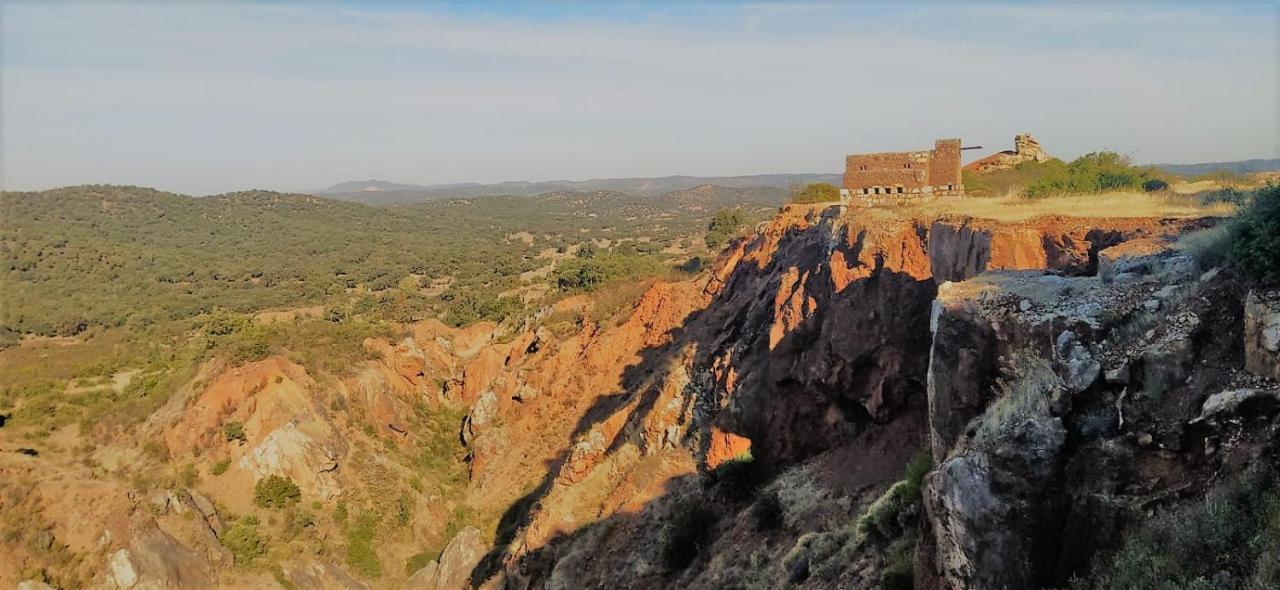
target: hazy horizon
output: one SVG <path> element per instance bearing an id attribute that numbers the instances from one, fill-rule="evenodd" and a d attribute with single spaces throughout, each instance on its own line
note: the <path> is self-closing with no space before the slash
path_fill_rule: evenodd
<path id="1" fill-rule="evenodd" d="M 145 11 L 125 5 L 8 3 L 3 5 L 0 140 L 3 188 L 17 191 L 87 183 L 137 184 L 196 195 L 252 188 L 300 191 L 366 178 L 421 185 L 672 176 L 724 176 L 840 171 L 844 154 L 929 147 L 935 137 L 961 137 L 986 153 L 1010 147 L 1014 133 L 1031 132 L 1054 155 L 1067 159 L 1101 148 L 1127 153 L 1138 163 L 1176 164 L 1280 157 L 1276 4 L 1017 5 L 994 3 L 973 7 L 803 4 L 504 5 L 500 8 L 465 5 L 148 5 Z"/>

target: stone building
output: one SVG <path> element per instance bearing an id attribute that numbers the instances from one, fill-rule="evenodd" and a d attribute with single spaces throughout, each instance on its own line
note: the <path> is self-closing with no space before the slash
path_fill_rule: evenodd
<path id="1" fill-rule="evenodd" d="M 1047 161 L 1052 158 L 1030 134 L 1025 133 L 1014 136 L 1014 149 L 1001 151 L 975 161 L 965 166 L 965 170 L 980 173 L 1012 168 L 1021 163 L 1030 161 L 1039 162 Z"/>
<path id="2" fill-rule="evenodd" d="M 963 196 L 963 185 L 961 181 L 961 139 L 938 139 L 933 150 L 905 152 L 891 152 L 851 155 L 846 157 L 846 168 L 843 178 L 842 197 L 869 200 L 879 200 L 878 195 L 927 196 Z"/>

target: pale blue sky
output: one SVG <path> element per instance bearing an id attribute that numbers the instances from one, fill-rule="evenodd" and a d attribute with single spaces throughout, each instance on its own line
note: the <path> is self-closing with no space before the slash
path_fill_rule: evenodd
<path id="1" fill-rule="evenodd" d="M 5 189 L 27 189 L 95 182 L 138 184 L 197 194 L 258 187 L 285 190 L 318 188 L 344 180 L 374 178 L 416 183 L 839 171 L 845 153 L 927 147 L 935 137 L 962 136 L 966 143 L 1004 150 L 1019 131 L 1033 132 L 1051 153 L 1068 158 L 1102 147 L 1130 153 L 1137 162 L 1192 162 L 1280 156 L 1278 4 L 924 4 L 448 4 L 157 4 L 6 2 L 0 14 L 0 159 Z"/>

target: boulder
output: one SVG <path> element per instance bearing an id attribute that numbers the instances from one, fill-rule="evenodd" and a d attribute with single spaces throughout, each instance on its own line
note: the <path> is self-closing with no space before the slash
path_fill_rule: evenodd
<path id="1" fill-rule="evenodd" d="M 295 562 L 281 565 L 281 572 L 286 579 L 298 588 L 322 590 L 368 590 L 368 585 L 355 579 L 336 565 L 329 563 L 323 564 L 314 562 L 300 563 Z"/>
<path id="2" fill-rule="evenodd" d="M 497 418 L 499 411 L 499 404 L 496 394 L 489 389 L 479 395 L 464 421 L 460 438 L 464 444 L 470 445 L 475 439 L 482 432 Z"/>
<path id="3" fill-rule="evenodd" d="M 1194 422 L 1219 419 L 1248 414 L 1268 414 L 1274 412 L 1280 404 L 1280 391 L 1254 388 L 1244 388 L 1220 392 L 1209 396 L 1203 404 L 1200 416 Z"/>
<path id="4" fill-rule="evenodd" d="M 200 555 L 183 545 L 156 525 L 154 521 L 148 519 L 135 521 L 129 546 L 110 553 L 107 559 L 104 576 L 109 583 L 120 589 L 143 588 L 187 588 L 198 589 L 215 587 L 214 574 L 211 567 Z"/>
<path id="5" fill-rule="evenodd" d="M 443 551 L 438 562 L 430 562 L 412 575 L 405 585 L 405 590 L 464 590 L 472 587 L 472 572 L 484 556 L 488 548 L 480 531 L 473 527 L 466 527 L 450 540 Z"/>
<path id="6" fill-rule="evenodd" d="M 1062 331 L 1056 341 L 1056 351 L 1060 366 L 1059 373 L 1064 383 L 1067 392 L 1072 395 L 1087 391 L 1098 379 L 1102 370 L 1101 364 L 1097 360 L 1093 359 L 1088 349 L 1080 343 L 1074 332 L 1068 331 Z"/>
<path id="7" fill-rule="evenodd" d="M 1245 366 L 1246 370 L 1263 377 L 1280 380 L 1280 293 L 1274 292 L 1263 293 L 1258 291 L 1250 291 L 1246 298 L 1244 313 L 1244 332 Z"/>

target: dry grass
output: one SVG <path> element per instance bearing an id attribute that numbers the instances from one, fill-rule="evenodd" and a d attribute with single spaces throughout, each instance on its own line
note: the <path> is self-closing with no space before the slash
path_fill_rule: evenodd
<path id="1" fill-rule="evenodd" d="M 963 216 L 1007 222 L 1025 221 L 1046 216 L 1059 216 L 1083 218 L 1183 218 L 1213 216 L 1230 216 L 1236 212 L 1236 207 L 1228 203 L 1202 204 L 1198 195 L 1186 195 L 1171 193 L 1116 192 L 1097 195 L 1066 196 L 1032 199 L 1008 196 L 1002 197 L 980 197 L 942 198 L 927 202 L 896 205 L 877 209 L 892 213 L 896 217 L 929 220 L 947 216 Z"/>

